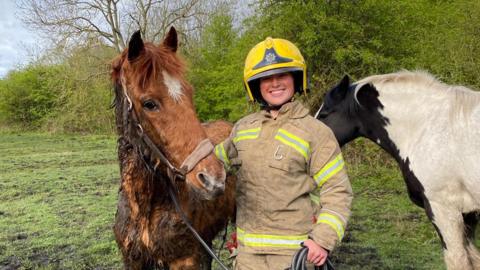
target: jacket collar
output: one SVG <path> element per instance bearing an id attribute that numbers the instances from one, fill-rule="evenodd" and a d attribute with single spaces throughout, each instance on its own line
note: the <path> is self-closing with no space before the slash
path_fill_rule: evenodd
<path id="1" fill-rule="evenodd" d="M 279 112 L 279 116 L 284 115 L 292 119 L 301 118 L 305 117 L 309 114 L 309 110 L 300 102 L 296 100 L 285 104 L 281 107 Z"/>
<path id="2" fill-rule="evenodd" d="M 300 102 L 295 100 L 296 101 L 289 102 L 285 104 L 279 109 L 279 113 L 277 117 L 277 119 L 281 119 L 288 118 L 292 119 L 303 118 L 309 114 L 309 110 L 303 106 Z M 272 118 L 270 113 L 269 112 L 265 110 L 261 110 L 251 121 L 251 123 L 260 120 L 267 118 L 269 119 Z"/>

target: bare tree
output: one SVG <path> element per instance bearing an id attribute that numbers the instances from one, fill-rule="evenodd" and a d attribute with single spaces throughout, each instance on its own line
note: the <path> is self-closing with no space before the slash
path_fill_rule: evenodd
<path id="1" fill-rule="evenodd" d="M 20 0 L 18 6 L 22 10 L 21 17 L 24 22 L 34 29 L 39 31 L 55 41 L 63 41 L 69 44 L 83 42 L 89 38 L 98 38 L 111 45 L 119 52 L 124 49 L 129 35 L 134 31 L 140 29 L 147 40 L 156 41 L 161 39 L 168 27 L 174 25 L 183 36 L 184 42 L 188 42 L 188 36 L 192 35 L 204 26 L 210 16 L 215 13 L 219 5 L 223 5 L 231 0 L 222 1 L 194 0 L 70 0 Z"/>

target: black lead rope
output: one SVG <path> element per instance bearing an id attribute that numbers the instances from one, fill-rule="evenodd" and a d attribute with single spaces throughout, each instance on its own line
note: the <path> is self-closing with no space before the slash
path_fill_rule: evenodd
<path id="1" fill-rule="evenodd" d="M 175 179 L 173 179 L 170 183 L 169 188 L 168 188 L 170 196 L 177 211 L 185 224 L 195 237 L 202 245 L 212 258 L 225 270 L 229 270 L 221 261 L 215 254 L 212 250 L 205 242 L 195 229 L 193 227 L 190 223 L 187 217 L 186 217 L 179 204 L 175 193 L 173 181 L 174 183 Z"/>
<path id="2" fill-rule="evenodd" d="M 306 246 L 302 246 L 294 255 L 292 259 L 292 263 L 290 269 L 288 270 L 307 270 L 306 259 L 307 259 L 308 249 Z M 315 266 L 314 270 L 334 270 L 333 264 L 331 262 L 328 258 L 322 266 Z"/>

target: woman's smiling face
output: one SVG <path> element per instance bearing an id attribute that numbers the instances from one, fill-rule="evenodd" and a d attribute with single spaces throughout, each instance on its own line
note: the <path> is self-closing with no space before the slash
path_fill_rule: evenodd
<path id="1" fill-rule="evenodd" d="M 267 103 L 271 106 L 276 106 L 284 104 L 292 98 L 294 94 L 294 79 L 291 73 L 280 73 L 265 77 L 260 79 L 260 91 L 262 96 Z"/>

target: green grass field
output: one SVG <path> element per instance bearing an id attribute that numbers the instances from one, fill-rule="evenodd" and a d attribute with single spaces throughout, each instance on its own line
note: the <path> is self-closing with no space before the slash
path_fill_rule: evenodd
<path id="1" fill-rule="evenodd" d="M 0 134 L 0 269 L 118 269 L 122 267 L 121 258 L 113 237 L 112 226 L 115 212 L 119 177 L 116 153 L 116 138 L 109 136 L 86 136 L 35 134 Z M 373 158 L 366 159 L 347 149 L 345 153 L 355 194 L 352 217 L 344 242 L 332 255 L 337 269 L 444 269 L 439 240 L 422 210 L 410 202 L 398 170 L 391 161 L 378 162 L 386 157 L 377 151 L 368 154 Z"/>

